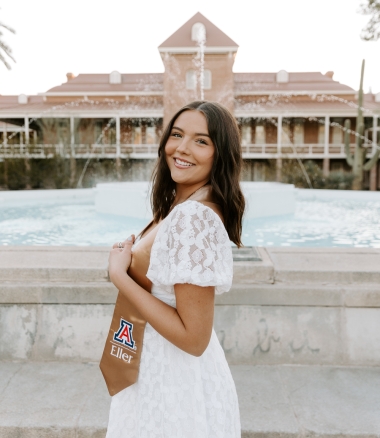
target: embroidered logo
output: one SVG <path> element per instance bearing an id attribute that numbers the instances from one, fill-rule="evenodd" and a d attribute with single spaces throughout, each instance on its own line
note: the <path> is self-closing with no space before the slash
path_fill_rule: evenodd
<path id="1" fill-rule="evenodd" d="M 117 342 L 122 344 L 132 349 L 135 349 L 135 342 L 133 339 L 133 334 L 132 336 L 133 328 L 133 324 L 121 318 L 120 321 L 120 326 L 118 330 L 114 335 L 113 339 Z"/>

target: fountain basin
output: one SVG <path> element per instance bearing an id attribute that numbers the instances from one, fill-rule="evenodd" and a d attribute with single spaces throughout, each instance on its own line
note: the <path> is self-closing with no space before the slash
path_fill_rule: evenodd
<path id="1" fill-rule="evenodd" d="M 121 183 L 105 183 L 97 184 L 95 194 L 95 209 L 99 213 L 111 214 L 145 219 L 149 220 L 152 216 L 149 199 L 149 182 L 123 182 Z M 241 186 L 247 203 L 247 207 L 245 218 L 250 219 L 265 217 L 281 216 L 285 215 L 294 214 L 296 202 L 296 191 L 293 185 L 271 182 L 241 182 Z"/>

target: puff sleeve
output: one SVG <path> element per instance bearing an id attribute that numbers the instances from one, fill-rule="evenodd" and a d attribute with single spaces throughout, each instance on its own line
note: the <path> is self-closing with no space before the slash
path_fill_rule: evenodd
<path id="1" fill-rule="evenodd" d="M 230 290 L 233 274 L 233 265 L 232 250 L 228 235 L 220 218 L 212 209 L 196 201 L 190 200 L 177 205 L 161 224 L 152 247 L 149 267 L 147 276 L 153 284 L 165 286 L 187 283 L 202 286 L 215 286 L 216 295 Z"/>

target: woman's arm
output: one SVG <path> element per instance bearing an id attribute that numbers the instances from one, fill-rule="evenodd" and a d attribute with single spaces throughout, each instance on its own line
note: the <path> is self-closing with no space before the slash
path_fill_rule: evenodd
<path id="1" fill-rule="evenodd" d="M 130 264 L 132 240 L 124 242 L 124 250 L 116 249 L 111 250 L 109 264 L 109 272 L 112 283 L 133 303 L 141 314 L 154 329 L 169 341 L 184 351 L 195 356 L 201 356 L 209 344 L 213 325 L 214 307 L 214 286 L 204 287 L 188 284 L 178 284 L 174 286 L 176 298 L 176 309 L 158 299 L 137 284 L 126 272 Z"/>

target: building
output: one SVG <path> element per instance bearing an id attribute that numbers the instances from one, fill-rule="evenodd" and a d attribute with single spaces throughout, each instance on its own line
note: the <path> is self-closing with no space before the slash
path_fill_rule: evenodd
<path id="1" fill-rule="evenodd" d="M 156 156 L 159 138 L 163 127 L 175 111 L 187 102 L 202 99 L 219 101 L 233 111 L 241 127 L 243 154 L 246 163 L 244 179 L 262 180 L 268 178 L 268 163 L 273 164 L 277 181 L 281 179 L 282 161 L 292 159 L 312 159 L 319 163 L 326 175 L 332 170 L 344 170 L 346 165 L 343 141 L 343 121 L 349 117 L 354 131 L 357 111 L 357 91 L 334 80 L 333 73 L 308 72 L 234 73 L 233 67 L 238 45 L 199 12 L 164 42 L 158 47 L 165 69 L 163 74 L 122 74 L 116 71 L 106 74 L 67 74 L 67 82 L 38 95 L 0 96 L 0 157 L 4 160 L 11 158 L 48 158 L 58 154 L 73 161 L 94 157 L 116 160 L 119 164 L 124 160 L 153 160 Z M 380 95 L 366 94 L 365 99 L 365 134 L 370 142 L 379 127 Z M 375 190 L 380 188 L 379 169 L 377 165 L 367 177 L 367 183 Z M 368 147 L 368 156 L 373 155 L 374 147 Z M 354 149 L 355 136 L 351 135 L 351 142 Z"/>

